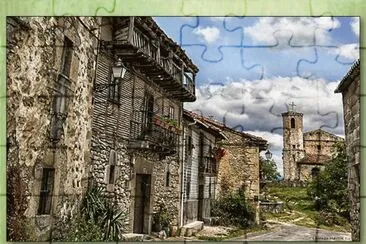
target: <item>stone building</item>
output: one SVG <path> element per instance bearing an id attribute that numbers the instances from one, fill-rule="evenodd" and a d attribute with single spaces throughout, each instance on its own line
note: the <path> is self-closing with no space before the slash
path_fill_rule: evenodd
<path id="1" fill-rule="evenodd" d="M 183 199 L 183 224 L 187 224 L 196 221 L 210 222 L 212 201 L 215 199 L 216 193 L 217 174 L 219 166 L 219 161 L 223 153 L 223 149 L 217 146 L 217 142 L 226 138 L 220 129 L 208 123 L 200 116 L 190 111 L 184 110 L 183 119 L 184 124 L 183 135 L 183 175 L 182 179 Z"/>
<path id="2" fill-rule="evenodd" d="M 181 137 L 183 102 L 195 101 L 195 76 L 198 70 L 182 49 L 160 29 L 151 17 L 106 17 L 102 19 L 100 41 L 93 97 L 93 103 L 92 144 L 91 148 L 93 184 L 102 187 L 113 202 L 128 215 L 126 232 L 143 233 L 150 233 L 154 216 L 159 213 L 159 209 L 167 209 L 171 225 L 178 227 L 181 223 L 181 171 L 182 151 L 180 147 L 182 138 Z M 116 76 L 112 69 L 119 66 L 126 70 Z"/>
<path id="3" fill-rule="evenodd" d="M 217 142 L 217 147 L 222 149 L 222 153 L 219 162 L 217 176 L 217 180 L 215 192 L 216 197 L 229 193 L 236 192 L 239 190 L 243 190 L 247 198 L 251 200 L 258 199 L 260 192 L 259 154 L 262 150 L 266 150 L 268 146 L 267 141 L 262 138 L 246 133 L 237 131 L 213 119 L 200 116 L 200 120 L 221 132 L 220 133 L 225 138 Z"/>
<path id="4" fill-rule="evenodd" d="M 151 17 L 60 17 L 20 18 L 12 17 L 7 19 L 8 38 L 7 61 L 7 94 L 8 98 L 7 117 L 7 143 L 8 207 L 8 240 L 48 240 L 57 239 L 80 209 L 81 202 L 88 187 L 101 187 L 105 196 L 127 215 L 125 232 L 150 233 L 154 213 L 162 206 L 168 210 L 170 225 L 182 225 L 181 210 L 182 136 L 182 124 L 183 102 L 195 101 L 195 76 L 198 70 L 182 49 L 160 29 Z"/>
<path id="5" fill-rule="evenodd" d="M 310 179 L 318 173 L 331 158 L 331 157 L 335 143 L 344 141 L 344 139 L 321 129 L 305 132 L 303 132 L 303 114 L 292 110 L 282 113 L 283 121 L 283 164 L 284 180 L 289 181 L 299 181 L 304 182 Z"/>
<path id="6" fill-rule="evenodd" d="M 351 68 L 350 70 L 342 80 L 335 91 L 337 93 L 342 93 L 343 101 L 343 108 L 345 129 L 346 145 L 346 150 L 348 162 L 348 183 L 349 195 L 351 203 L 351 209 L 350 213 L 352 228 L 352 241 L 360 241 L 360 187 L 361 183 L 360 178 L 360 171 L 361 167 L 360 162 L 360 61 L 358 60 Z"/>
<path id="7" fill-rule="evenodd" d="M 80 17 L 7 17 L 7 24 L 7 193 L 7 237 L 12 240 L 48 240 L 60 234 L 74 214 L 78 212 L 81 201 L 87 187 L 89 167 L 91 163 L 90 151 L 92 105 L 92 92 L 96 59 L 98 29 L 93 28 L 98 25 L 96 18 Z"/>

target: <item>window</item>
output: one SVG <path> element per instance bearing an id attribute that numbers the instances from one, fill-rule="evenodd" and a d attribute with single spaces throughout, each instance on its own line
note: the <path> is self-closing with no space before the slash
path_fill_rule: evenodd
<path id="1" fill-rule="evenodd" d="M 61 137 L 63 133 L 63 124 L 66 119 L 67 115 L 67 111 L 68 89 L 69 83 L 70 83 L 68 78 L 70 74 L 71 64 L 73 52 L 73 43 L 66 37 L 64 37 L 64 44 L 62 56 L 61 67 L 61 72 L 56 82 L 52 108 L 52 117 L 50 137 L 52 141 L 58 141 Z"/>
<path id="2" fill-rule="evenodd" d="M 167 188 L 170 184 L 170 170 L 169 165 L 168 165 L 166 173 L 166 182 L 165 186 L 167 186 Z"/>
<path id="3" fill-rule="evenodd" d="M 317 148 L 320 152 L 321 148 L 321 145 L 317 145 Z"/>
<path id="4" fill-rule="evenodd" d="M 111 150 L 110 153 L 109 161 L 109 165 L 107 167 L 107 174 L 105 174 L 109 177 L 106 179 L 106 183 L 109 184 L 114 184 L 115 182 L 115 175 L 117 160 L 117 154 L 115 150 Z"/>
<path id="5" fill-rule="evenodd" d="M 319 173 L 320 169 L 316 167 L 311 170 L 311 174 L 313 178 L 317 176 Z"/>
<path id="6" fill-rule="evenodd" d="M 71 40 L 66 37 L 64 37 L 64 43 L 62 56 L 61 73 L 62 74 L 68 77 L 69 77 L 70 73 L 72 59 L 73 51 L 73 44 Z"/>
<path id="7" fill-rule="evenodd" d="M 39 215 L 44 214 L 50 214 L 51 208 L 52 199 L 52 195 L 54 180 L 54 169 L 52 168 L 43 168 L 41 187 L 40 194 L 39 204 L 38 213 Z"/>
<path id="8" fill-rule="evenodd" d="M 295 149 L 295 145 L 292 145 L 293 149 Z"/>
<path id="9" fill-rule="evenodd" d="M 192 137 L 191 136 L 187 136 L 186 138 L 187 146 L 187 151 L 190 156 L 192 153 L 193 145 L 192 141 Z"/>
<path id="10" fill-rule="evenodd" d="M 291 118 L 291 128 L 295 128 L 295 119 L 293 118 Z"/>
<path id="11" fill-rule="evenodd" d="M 168 115 L 170 119 L 174 119 L 174 108 L 175 107 L 171 106 L 169 108 L 169 114 Z"/>
<path id="12" fill-rule="evenodd" d="M 145 94 L 144 105 L 144 113 L 145 111 L 144 120 L 145 127 L 149 129 L 150 131 L 152 128 L 152 124 L 154 112 L 154 97 L 150 94 L 146 93 L 148 94 Z"/>
<path id="13" fill-rule="evenodd" d="M 113 103 L 117 104 L 119 103 L 120 93 L 120 85 L 121 83 L 119 78 L 114 78 L 112 73 L 110 80 L 108 95 L 108 99 Z"/>

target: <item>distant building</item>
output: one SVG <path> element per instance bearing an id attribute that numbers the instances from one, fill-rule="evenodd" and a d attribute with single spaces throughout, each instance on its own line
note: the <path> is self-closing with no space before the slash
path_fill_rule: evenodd
<path id="1" fill-rule="evenodd" d="M 351 203 L 351 209 L 350 213 L 352 228 L 352 241 L 360 241 L 360 187 L 361 183 L 360 178 L 361 170 L 360 159 L 360 60 L 358 60 L 351 68 L 344 78 L 343 78 L 335 91 L 337 93 L 342 93 L 343 101 L 343 107 L 346 143 L 346 149 L 348 161 L 348 183 L 349 195 Z"/>
<path id="2" fill-rule="evenodd" d="M 220 131 L 220 133 L 225 138 L 217 142 L 217 147 L 221 148 L 221 154 L 218 166 L 216 190 L 215 195 L 217 197 L 221 195 L 229 194 L 234 192 L 243 191 L 248 199 L 253 200 L 258 199 L 260 192 L 259 152 L 267 149 L 268 145 L 266 140 L 262 138 L 246 133 L 237 131 L 213 119 L 197 115 L 196 118 L 203 122 L 210 128 Z"/>
<path id="3" fill-rule="evenodd" d="M 224 149 L 218 146 L 218 142 L 226 138 L 220 129 L 208 123 L 200 116 L 192 112 L 185 110 L 183 115 L 184 129 L 183 136 L 184 140 L 183 147 L 183 175 L 182 179 L 183 199 L 183 223 L 185 224 L 197 221 L 209 222 L 211 215 L 211 205 L 216 196 L 216 191 L 217 177 L 221 155 Z"/>
<path id="4" fill-rule="evenodd" d="M 282 114 L 283 120 L 283 164 L 284 180 L 289 181 L 301 181 L 303 182 L 309 180 L 318 173 L 331 158 L 331 157 L 335 143 L 344 141 L 344 139 L 321 129 L 305 132 L 303 132 L 303 114 L 292 110 Z"/>

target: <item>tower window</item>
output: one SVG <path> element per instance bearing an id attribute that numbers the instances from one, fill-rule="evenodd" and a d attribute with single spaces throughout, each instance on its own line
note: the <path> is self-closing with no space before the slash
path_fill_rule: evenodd
<path id="1" fill-rule="evenodd" d="M 321 145 L 317 145 L 317 148 L 320 152 L 321 148 Z"/>
<path id="2" fill-rule="evenodd" d="M 291 118 L 291 128 L 295 128 L 295 119 L 293 118 Z"/>

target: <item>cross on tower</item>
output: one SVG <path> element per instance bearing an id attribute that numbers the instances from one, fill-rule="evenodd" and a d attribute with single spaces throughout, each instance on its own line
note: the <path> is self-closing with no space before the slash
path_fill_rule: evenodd
<path id="1" fill-rule="evenodd" d="M 291 111 L 294 111 L 294 107 L 296 106 L 293 101 L 291 104 L 289 104 L 291 107 Z"/>

